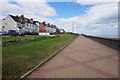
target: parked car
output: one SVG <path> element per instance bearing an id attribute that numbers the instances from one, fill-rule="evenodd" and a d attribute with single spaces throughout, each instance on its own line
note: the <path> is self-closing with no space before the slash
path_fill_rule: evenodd
<path id="1" fill-rule="evenodd" d="M 19 36 L 24 36 L 25 35 L 25 31 L 19 30 L 15 31 L 17 32 Z"/>
<path id="2" fill-rule="evenodd" d="M 8 33 L 10 36 L 18 36 L 19 34 L 14 30 L 9 30 Z"/>
<path id="3" fill-rule="evenodd" d="M 26 30 L 25 35 L 32 35 L 32 32 L 28 31 L 27 32 Z"/>
<path id="4" fill-rule="evenodd" d="M 32 35 L 38 35 L 38 32 L 32 32 Z"/>
<path id="5" fill-rule="evenodd" d="M 38 35 L 38 32 L 34 32 L 33 30 L 33 32 L 27 31 L 26 30 L 25 35 Z"/>
<path id="6" fill-rule="evenodd" d="M 7 36 L 8 36 L 8 33 L 4 31 L 1 31 L 0 33 L 0 37 Z"/>

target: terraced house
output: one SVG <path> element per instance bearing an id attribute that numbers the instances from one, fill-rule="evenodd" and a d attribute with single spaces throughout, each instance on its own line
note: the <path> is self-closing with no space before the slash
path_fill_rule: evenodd
<path id="1" fill-rule="evenodd" d="M 45 22 L 43 22 L 43 24 L 47 33 L 52 33 L 56 32 L 57 27 L 56 26 L 51 24 L 50 26 L 50 23 L 45 24 L 47 23 Z"/>
<path id="2" fill-rule="evenodd" d="M 7 32 L 9 30 L 19 30 L 25 32 L 25 31 L 30 32 L 36 31 L 37 33 L 38 29 L 37 31 L 38 27 L 36 24 L 36 22 L 34 22 L 32 18 L 30 19 L 24 17 L 23 15 L 19 16 L 14 16 L 9 14 L 7 17 L 2 20 L 2 31 L 6 31 Z M 35 29 L 35 27 L 36 27 L 36 28 Z"/>
<path id="3" fill-rule="evenodd" d="M 14 16 L 9 14 L 7 17 L 2 20 L 2 31 L 4 31 L 8 32 L 10 30 L 16 30 L 24 32 L 28 32 L 33 33 L 31 32 L 44 33 L 50 33 L 48 34 L 53 33 L 55 33 L 57 29 L 56 25 L 53 25 L 49 23 L 36 21 L 33 21 L 32 17 L 31 19 L 29 19 L 25 17 L 23 16 L 25 15 L 17 16 L 19 15 Z"/>

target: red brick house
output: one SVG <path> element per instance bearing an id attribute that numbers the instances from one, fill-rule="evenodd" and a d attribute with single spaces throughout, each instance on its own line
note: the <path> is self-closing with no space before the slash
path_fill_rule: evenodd
<path id="1" fill-rule="evenodd" d="M 39 26 L 39 32 L 46 32 L 45 25 L 46 23 L 45 22 L 41 23 L 40 21 Z"/>

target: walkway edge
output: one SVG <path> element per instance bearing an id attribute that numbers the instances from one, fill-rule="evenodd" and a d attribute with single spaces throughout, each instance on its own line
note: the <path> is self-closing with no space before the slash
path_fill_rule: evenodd
<path id="1" fill-rule="evenodd" d="M 22 79 L 24 78 L 34 71 L 39 67 L 46 63 L 47 62 L 60 52 L 69 45 L 77 39 L 78 37 L 72 41 L 65 46 L 57 52 L 49 57 L 41 63 L 39 64 L 35 67 L 26 73 L 22 76 L 19 78 Z"/>

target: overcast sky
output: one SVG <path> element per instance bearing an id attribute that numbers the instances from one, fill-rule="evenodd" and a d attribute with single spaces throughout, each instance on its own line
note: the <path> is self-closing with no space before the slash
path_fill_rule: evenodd
<path id="1" fill-rule="evenodd" d="M 2 10 L 2 15 L 0 15 L 0 19 L 1 19 L 7 16 L 8 14 L 19 15 L 23 14 L 25 17 L 32 18 L 41 22 L 44 21 L 45 21 L 48 23 L 54 24 L 60 28 L 62 28 L 70 32 L 72 31 L 73 21 L 75 22 L 74 24 L 74 28 L 75 32 L 87 34 L 92 35 L 117 35 L 118 33 L 118 0 L 80 0 L 72 0 L 68 2 L 64 0 L 57 0 L 57 2 L 54 1 L 56 0 L 29 0 L 3 0 L 1 4 L 2 4 L 2 7 L 0 7 L 0 10 Z"/>

